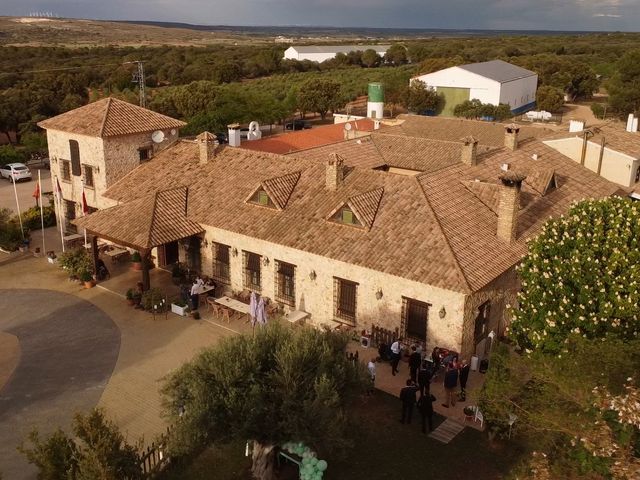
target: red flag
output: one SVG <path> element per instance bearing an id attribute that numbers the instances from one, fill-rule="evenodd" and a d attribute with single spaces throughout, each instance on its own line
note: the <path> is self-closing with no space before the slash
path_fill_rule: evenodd
<path id="1" fill-rule="evenodd" d="M 40 195 L 40 186 L 38 181 L 36 184 L 36 186 L 34 192 L 31 196 L 37 199 L 38 199 Z"/>
<path id="2" fill-rule="evenodd" d="M 89 212 L 89 208 L 87 204 L 84 188 L 84 186 L 83 185 L 82 198 L 82 207 L 83 215 L 87 215 Z"/>
<path id="3" fill-rule="evenodd" d="M 56 179 L 56 192 L 55 192 L 59 199 L 62 200 L 62 192 L 61 187 L 59 183 L 57 176 Z"/>

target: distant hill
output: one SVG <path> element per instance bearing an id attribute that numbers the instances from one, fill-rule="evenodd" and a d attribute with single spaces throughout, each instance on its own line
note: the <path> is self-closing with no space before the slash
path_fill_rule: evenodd
<path id="1" fill-rule="evenodd" d="M 515 31 L 423 29 L 367 28 L 341 28 L 322 26 L 253 26 L 195 25 L 173 22 L 139 21 L 108 21 L 77 19 L 18 17 L 0 17 L 0 45 L 35 46 L 94 46 L 115 45 L 122 46 L 169 45 L 200 46 L 223 43 L 245 43 L 266 42 L 273 43 L 277 36 L 298 43 L 333 43 L 345 41 L 371 41 L 397 39 L 412 39 L 436 37 L 448 37 L 528 35 L 549 35 L 589 33 L 584 32 Z"/>

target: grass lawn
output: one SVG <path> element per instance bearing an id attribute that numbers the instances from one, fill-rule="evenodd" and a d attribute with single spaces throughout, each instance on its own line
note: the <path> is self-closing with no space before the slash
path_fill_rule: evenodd
<path id="1" fill-rule="evenodd" d="M 494 480 L 504 478 L 514 464 L 518 462 L 522 451 L 515 443 L 501 444 L 494 448 L 489 445 L 486 435 L 472 428 L 467 428 L 447 445 L 429 438 L 420 432 L 419 415 L 415 410 L 413 425 L 400 425 L 400 399 L 377 390 L 372 397 L 365 400 L 354 416 L 357 423 L 353 433 L 356 443 L 343 459 L 327 457 L 329 467 L 324 478 L 330 480 L 411 480 L 419 478 L 433 480 Z M 244 457 L 244 441 L 219 448 L 208 449 L 190 465 L 179 472 L 170 472 L 162 480 L 201 480 L 214 478 L 218 480 L 239 480 L 250 479 L 248 459 Z M 442 417 L 435 416 L 435 426 L 444 421 Z"/>

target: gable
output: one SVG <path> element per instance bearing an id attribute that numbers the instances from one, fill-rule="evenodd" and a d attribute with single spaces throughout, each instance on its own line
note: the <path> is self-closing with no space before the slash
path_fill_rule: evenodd
<path id="1" fill-rule="evenodd" d="M 252 203 L 281 210 L 285 208 L 301 175 L 300 170 L 292 173 L 268 179 L 261 182 L 260 186 L 256 188 L 250 196 L 245 199 L 245 202 Z"/>
<path id="2" fill-rule="evenodd" d="M 346 202 L 342 203 L 329 214 L 327 219 L 331 221 L 348 225 L 352 225 L 364 227 L 368 230 L 372 228 L 380 203 L 385 188 L 381 187 L 380 188 L 350 197 Z"/>

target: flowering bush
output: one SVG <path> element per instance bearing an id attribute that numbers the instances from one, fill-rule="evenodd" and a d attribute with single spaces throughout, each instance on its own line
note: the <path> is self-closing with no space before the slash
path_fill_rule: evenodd
<path id="1" fill-rule="evenodd" d="M 538 237 L 529 246 L 529 250 L 518 269 L 523 283 L 518 299 L 518 306 L 513 312 L 513 321 L 509 329 L 510 334 L 522 348 L 560 354 L 564 351 L 571 335 L 594 339 L 611 337 L 624 339 L 637 338 L 640 328 L 640 205 L 627 199 L 616 197 L 607 199 L 584 201 L 573 205 L 567 216 L 548 220 Z"/>

